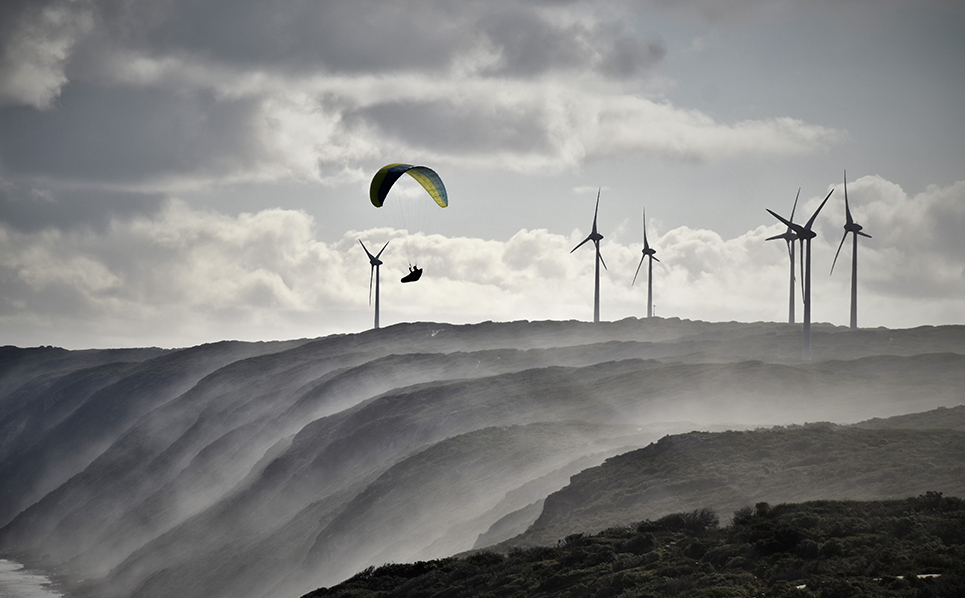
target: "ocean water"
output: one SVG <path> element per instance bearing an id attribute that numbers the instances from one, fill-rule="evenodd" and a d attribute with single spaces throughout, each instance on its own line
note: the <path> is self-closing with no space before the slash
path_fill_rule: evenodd
<path id="1" fill-rule="evenodd" d="M 10 560 L 0 559 L 0 598 L 64 598 L 64 595 L 50 587 L 50 581 L 44 576 L 26 571 L 21 564 Z"/>

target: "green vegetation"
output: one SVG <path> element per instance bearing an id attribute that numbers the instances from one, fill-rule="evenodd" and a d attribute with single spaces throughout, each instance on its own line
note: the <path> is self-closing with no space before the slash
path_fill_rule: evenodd
<path id="1" fill-rule="evenodd" d="M 703 432 L 669 435 L 650 445 L 609 459 L 598 467 L 589 468 L 572 477 L 570 484 L 547 497 L 538 520 L 523 534 L 505 542 L 511 546 L 547 545 L 574 532 L 594 533 L 610 527 L 706 507 L 727 515 L 746 505 L 764 501 L 774 504 L 826 500 L 891 500 L 917 495 L 927 490 L 939 490 L 950 496 L 965 496 L 965 433 L 949 429 L 866 429 L 822 423 L 747 431 Z M 945 413 L 948 426 L 965 421 L 965 409 L 949 409 L 933 412 L 932 422 Z"/>
<path id="2" fill-rule="evenodd" d="M 731 524 L 720 528 L 715 512 L 706 509 L 672 515 L 626 527 L 612 528 L 594 536 L 572 534 L 554 546 L 512 550 L 506 555 L 481 551 L 465 557 L 370 568 L 334 587 L 315 590 L 304 598 L 337 597 L 373 598 L 378 597 L 613 597 L 678 596 L 682 597 L 789 596 L 824 598 L 874 596 L 965 596 L 965 501 L 932 491 L 913 499 L 880 502 L 822 501 L 772 506 L 762 503 L 736 511 Z"/>

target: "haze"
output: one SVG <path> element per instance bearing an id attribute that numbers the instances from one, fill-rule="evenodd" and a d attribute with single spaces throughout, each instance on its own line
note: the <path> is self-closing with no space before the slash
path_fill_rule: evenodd
<path id="1" fill-rule="evenodd" d="M 0 554 L 61 577 L 68 591 L 105 597 L 293 597 L 346 578 L 369 566 L 441 557 L 509 540 L 538 520 L 547 497 L 568 485 L 572 476 L 673 433 L 824 421 L 845 423 L 956 406 L 965 402 L 965 331 L 962 326 L 861 330 L 815 325 L 812 362 L 800 360 L 800 327 L 774 323 L 712 323 L 653 318 L 608 323 L 540 322 L 396 325 L 365 333 L 274 343 L 223 342 L 179 350 L 143 349 L 96 351 L 2 347 L 0 360 Z M 825 498 L 898 498 L 934 490 L 960 493 L 963 488 L 935 484 L 950 477 L 945 468 L 903 466 L 895 477 L 889 453 L 860 441 L 845 452 L 861 458 L 862 474 L 834 487 Z M 778 503 L 802 492 L 786 483 L 771 487 L 751 481 L 759 500 Z M 748 495 L 742 479 L 716 475 L 723 495 Z M 780 474 L 790 463 L 772 453 L 768 468 Z M 806 490 L 822 487 L 816 473 Z"/>

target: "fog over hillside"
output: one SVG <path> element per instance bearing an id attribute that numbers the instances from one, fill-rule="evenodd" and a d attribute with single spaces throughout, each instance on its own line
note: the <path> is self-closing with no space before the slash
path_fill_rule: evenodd
<path id="1" fill-rule="evenodd" d="M 63 578 L 69 596 L 289 597 L 335 583 L 370 565 L 440 557 L 509 539 L 540 518 L 572 476 L 673 434 L 826 421 L 845 424 L 961 405 L 965 400 L 965 326 L 858 330 L 817 324 L 813 329 L 813 362 L 800 361 L 800 328 L 776 323 L 710 323 L 657 318 L 592 324 L 580 322 L 523 322 L 458 325 L 414 322 L 356 334 L 274 343 L 225 342 L 178 350 L 67 351 L 54 348 L 0 348 L 0 556 L 35 566 Z"/>

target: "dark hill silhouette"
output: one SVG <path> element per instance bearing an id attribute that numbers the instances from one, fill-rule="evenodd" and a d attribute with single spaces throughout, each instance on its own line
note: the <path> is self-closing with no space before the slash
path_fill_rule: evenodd
<path id="1" fill-rule="evenodd" d="M 360 333 L 276 343 L 219 343 L 180 350 L 68 351 L 57 349 L 0 348 L 0 552 L 61 575 L 70 591 L 101 597 L 155 596 L 214 597 L 292 596 L 344 579 L 363 567 L 391 560 L 423 559 L 471 549 L 484 533 L 487 542 L 505 540 L 537 516 L 541 502 L 583 470 L 677 432 L 749 428 L 823 420 L 847 423 L 959 405 L 965 385 L 965 326 L 860 330 L 814 325 L 812 363 L 800 360 L 800 329 L 782 323 L 709 323 L 656 318 L 615 322 L 523 322 L 462 325 L 412 323 Z"/>

